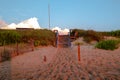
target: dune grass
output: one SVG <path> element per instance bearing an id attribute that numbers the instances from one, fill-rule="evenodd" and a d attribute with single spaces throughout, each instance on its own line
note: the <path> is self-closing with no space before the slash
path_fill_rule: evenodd
<path id="1" fill-rule="evenodd" d="M 118 48 L 120 43 L 120 39 L 116 40 L 107 40 L 98 42 L 95 47 L 101 49 L 110 50 L 114 50 Z"/>
<path id="2" fill-rule="evenodd" d="M 36 45 L 38 41 L 40 44 L 38 45 L 53 45 L 55 38 L 55 33 L 50 30 L 45 29 L 41 29 L 39 30 L 0 30 L 0 46 L 8 45 L 13 44 L 20 43 L 24 43 L 22 42 L 27 43 L 31 41 L 32 42 L 34 42 L 34 40 Z"/>

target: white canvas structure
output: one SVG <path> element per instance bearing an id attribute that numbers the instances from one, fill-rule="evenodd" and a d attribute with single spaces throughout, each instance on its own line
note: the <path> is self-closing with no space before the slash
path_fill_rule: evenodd
<path id="1" fill-rule="evenodd" d="M 41 27 L 39 25 L 38 21 L 36 17 L 32 17 L 34 18 L 31 18 L 22 22 L 21 22 L 17 24 L 13 23 L 9 25 L 0 27 L 0 29 L 10 29 L 23 28 L 30 28 L 37 29 L 41 29 Z"/>

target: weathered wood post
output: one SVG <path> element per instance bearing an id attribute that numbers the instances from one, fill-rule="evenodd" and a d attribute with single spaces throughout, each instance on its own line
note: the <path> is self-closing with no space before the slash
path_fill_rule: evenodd
<path id="1" fill-rule="evenodd" d="M 3 43 L 4 49 L 4 53 L 5 51 L 5 39 Z"/>
<path id="2" fill-rule="evenodd" d="M 34 51 L 34 40 L 32 38 L 31 41 L 30 40 L 32 47 L 32 51 Z"/>
<path id="3" fill-rule="evenodd" d="M 78 61 L 80 61 L 80 44 L 78 44 Z"/>
<path id="4" fill-rule="evenodd" d="M 19 55 L 18 48 L 18 41 L 16 44 L 16 50 L 17 48 L 16 52 L 18 56 Z"/>
<path id="5" fill-rule="evenodd" d="M 32 51 L 34 51 L 34 42 L 32 42 Z"/>
<path id="6" fill-rule="evenodd" d="M 56 39 L 55 40 L 55 46 L 58 47 L 58 30 L 54 30 Z"/>
<path id="7" fill-rule="evenodd" d="M 46 62 L 46 56 L 44 56 L 44 62 Z"/>

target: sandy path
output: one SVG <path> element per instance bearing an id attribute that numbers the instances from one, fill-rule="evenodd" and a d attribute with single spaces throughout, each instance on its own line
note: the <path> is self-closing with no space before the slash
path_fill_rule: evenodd
<path id="1" fill-rule="evenodd" d="M 60 48 L 58 49 L 53 47 L 49 47 L 41 48 L 33 52 L 26 53 L 22 55 L 16 57 L 10 61 L 7 61 L 3 63 L 0 63 L 0 79 L 3 80 L 10 80 L 11 77 L 11 80 L 120 80 L 120 58 L 120 48 L 114 51 L 109 51 L 97 49 L 95 49 L 91 46 L 81 46 L 81 62 L 78 62 L 77 59 L 77 47 L 74 46 L 70 48 Z M 43 58 L 45 55 L 47 58 L 47 62 L 45 62 L 44 63 Z"/>
<path id="2" fill-rule="evenodd" d="M 99 78 L 98 80 L 120 80 L 120 48 L 114 51 L 110 51 L 108 49 L 108 51 L 106 50 L 96 49 L 91 46 L 82 46 L 81 49 L 81 67 L 82 65 L 89 74 L 89 78 L 90 77 L 93 79 L 91 80 L 96 80 L 98 78 Z M 78 50 L 75 49 L 78 49 L 74 47 L 74 52 Z M 77 58 L 77 55 L 76 56 Z"/>

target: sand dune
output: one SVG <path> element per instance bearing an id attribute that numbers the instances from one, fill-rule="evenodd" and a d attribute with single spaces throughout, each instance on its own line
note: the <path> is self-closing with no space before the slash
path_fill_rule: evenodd
<path id="1" fill-rule="evenodd" d="M 114 51 L 109 51 L 98 49 L 96 49 L 92 46 L 88 45 L 86 46 L 82 45 L 81 48 L 81 60 L 82 61 L 78 62 L 77 57 L 77 46 L 73 46 L 70 48 L 59 48 L 49 47 L 39 48 L 39 49 L 32 52 L 26 53 L 22 55 L 18 56 L 14 58 L 10 61 L 5 61 L 7 62 L 0 63 L 0 79 L 3 80 L 120 80 L 120 58 L 120 48 Z M 46 56 L 46 62 L 44 62 L 44 56 Z"/>

